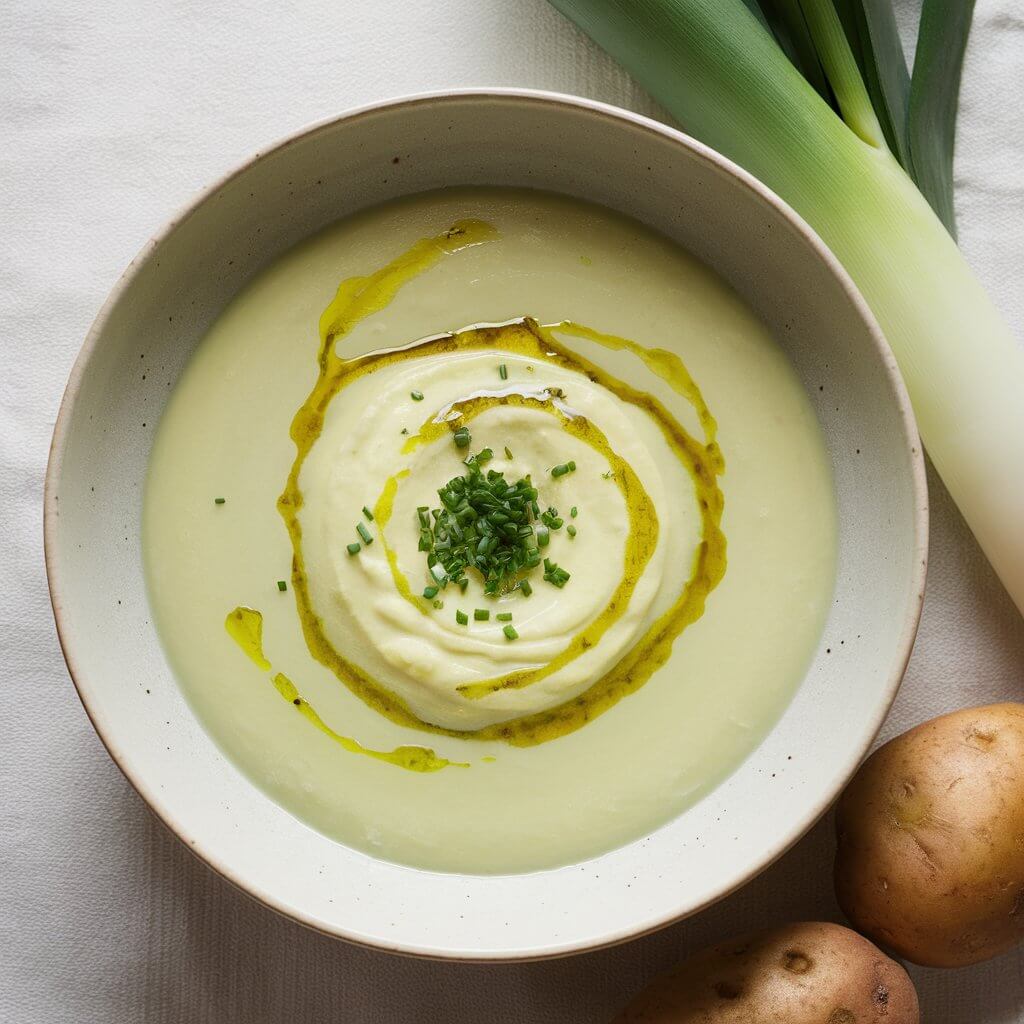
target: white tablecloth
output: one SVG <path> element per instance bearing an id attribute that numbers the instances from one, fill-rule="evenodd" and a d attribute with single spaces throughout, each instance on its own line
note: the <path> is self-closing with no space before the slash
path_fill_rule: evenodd
<path id="1" fill-rule="evenodd" d="M 617 1005 L 690 949 L 751 926 L 806 917 L 839 918 L 830 887 L 831 823 L 824 822 L 781 862 L 737 895 L 699 917 L 618 949 L 545 964 L 483 967 L 409 961 L 331 941 L 273 915 L 227 886 L 161 829 L 108 759 L 77 701 L 55 641 L 42 568 L 40 500 L 48 441 L 67 371 L 107 290 L 152 231 L 199 188 L 269 140 L 353 105 L 412 91 L 464 85 L 520 85 L 568 91 L 649 112 L 656 109 L 630 79 L 540 0 L 320 0 L 300 4 L 247 0 L 224 4 L 193 0 L 33 0 L 0 4 L 0 520 L 0 967 L 0 1020 L 5 1024 L 208 1022 L 212 1024 L 342 1021 L 366 1024 L 601 1023 Z M 1019 0 L 980 0 L 963 95 L 957 179 L 962 245 L 1002 309 L 1024 336 L 1024 18 Z M 1024 627 L 938 483 L 932 478 L 932 565 L 920 639 L 885 737 L 955 706 L 1023 697 Z M 992 1024 L 1024 1021 L 1024 953 L 1013 953 L 979 968 L 950 972 L 914 970 L 928 1022 Z M 900 14 L 911 25 L 912 3 L 906 0 Z"/>

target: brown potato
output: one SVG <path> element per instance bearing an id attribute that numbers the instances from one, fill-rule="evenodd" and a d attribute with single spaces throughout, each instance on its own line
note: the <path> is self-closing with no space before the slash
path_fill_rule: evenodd
<path id="1" fill-rule="evenodd" d="M 917 992 L 905 970 L 857 933 L 836 924 L 809 921 L 751 934 L 702 950 L 646 989 L 615 1020 L 612 1024 L 869 1024 L 919 1024 Z"/>
<path id="2" fill-rule="evenodd" d="M 888 742 L 866 761 L 840 799 L 837 812 L 838 851 L 835 866 L 836 893 L 844 911 L 859 930 L 910 960 L 924 965 L 953 967 L 980 962 L 1007 950 L 1024 938 L 1024 704 L 1008 703 L 959 711 L 931 720 Z"/>

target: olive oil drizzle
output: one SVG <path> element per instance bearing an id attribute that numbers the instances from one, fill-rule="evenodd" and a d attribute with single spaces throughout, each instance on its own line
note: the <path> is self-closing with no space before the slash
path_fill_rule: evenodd
<path id="1" fill-rule="evenodd" d="M 384 308 L 403 285 L 445 257 L 498 236 L 491 226 L 479 221 L 462 221 L 438 236 L 418 241 L 406 252 L 371 275 L 344 280 L 320 321 L 319 375 L 311 393 L 295 415 L 289 432 L 298 452 L 277 505 L 293 544 L 293 590 L 304 635 L 311 654 L 366 703 L 399 725 L 463 739 L 500 740 L 520 747 L 545 742 L 578 729 L 642 686 L 668 658 L 675 638 L 702 615 L 707 597 L 724 576 L 726 543 L 720 524 L 725 500 L 716 480 L 725 468 L 715 437 L 716 423 L 682 361 L 668 351 L 645 349 L 635 343 L 569 322 L 542 327 L 530 319 L 499 325 L 477 327 L 346 360 L 338 356 L 334 346 L 363 318 Z M 701 540 L 695 553 L 690 576 L 673 605 L 661 615 L 629 652 L 585 692 L 555 708 L 472 731 L 458 731 L 420 720 L 402 700 L 337 651 L 329 641 L 309 595 L 302 550 L 302 531 L 299 513 L 304 503 L 298 481 L 303 464 L 321 432 L 329 402 L 346 386 L 367 373 L 407 359 L 471 349 L 515 351 L 580 372 L 650 415 L 692 479 L 701 521 Z M 558 342 L 556 331 L 636 354 L 695 408 L 704 434 L 703 444 L 691 436 L 656 398 L 629 386 Z M 384 491 L 377 510 L 390 514 Z"/>
<path id="2" fill-rule="evenodd" d="M 447 767 L 469 767 L 467 763 L 451 761 L 438 756 L 433 749 L 420 746 L 400 746 L 390 751 L 380 751 L 365 747 L 354 739 L 337 733 L 327 725 L 308 701 L 302 697 L 293 682 L 281 672 L 273 673 L 272 681 L 278 693 L 298 710 L 309 721 L 346 750 L 413 771 L 424 773 L 435 772 Z M 262 612 L 246 606 L 239 606 L 230 612 L 225 619 L 225 629 L 238 645 L 263 671 L 272 672 L 272 665 L 265 656 L 262 645 Z"/>
<path id="3" fill-rule="evenodd" d="M 396 553 L 386 540 L 385 528 L 392 515 L 394 501 L 400 482 L 409 475 L 409 469 L 404 469 L 389 477 L 373 509 L 374 517 L 378 527 L 378 536 L 386 557 L 396 589 L 403 598 L 423 614 L 428 614 L 431 607 L 430 603 L 422 596 L 414 594 L 407 579 L 400 569 Z"/>
<path id="4" fill-rule="evenodd" d="M 419 746 L 400 746 L 391 751 L 380 751 L 367 748 L 355 740 L 337 733 L 327 725 L 308 701 L 301 697 L 294 683 L 282 673 L 276 673 L 272 681 L 280 695 L 298 708 L 301 714 L 317 728 L 349 752 L 360 754 L 413 771 L 424 773 L 435 772 L 447 767 L 469 767 L 468 763 L 451 761 L 437 756 L 432 749 Z"/>
<path id="5" fill-rule="evenodd" d="M 263 671 L 269 671 L 272 665 L 265 657 L 262 644 L 263 614 L 257 610 L 246 606 L 238 606 L 225 618 L 225 629 L 247 656 Z"/>
<path id="6" fill-rule="evenodd" d="M 552 341 L 555 333 L 580 338 L 599 344 L 608 349 L 615 351 L 625 350 L 639 357 L 648 368 L 667 383 L 679 394 L 686 399 L 695 410 L 703 432 L 706 446 L 714 444 L 717 433 L 717 423 L 710 411 L 699 388 L 683 363 L 674 353 L 658 348 L 646 348 L 631 340 L 600 332 L 571 321 L 562 322 L 541 328 L 542 336 Z M 583 361 L 582 357 L 577 354 L 576 359 Z M 724 463 L 719 469 L 724 471 Z"/>

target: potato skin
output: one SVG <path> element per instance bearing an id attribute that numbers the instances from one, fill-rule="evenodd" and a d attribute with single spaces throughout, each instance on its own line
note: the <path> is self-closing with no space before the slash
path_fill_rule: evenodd
<path id="1" fill-rule="evenodd" d="M 1024 704 L 1008 703 L 962 710 L 933 719 L 888 742 L 866 761 L 838 802 L 835 880 L 838 901 L 853 924 L 873 939 L 915 963 L 949 968 L 981 962 L 1007 950 L 1024 938 Z"/>
<path id="2" fill-rule="evenodd" d="M 673 972 L 658 979 L 615 1018 L 613 1024 L 873 1024 L 920 1024 L 917 994 L 906 971 L 860 935 L 840 925 L 808 921 L 750 934 L 708 948 L 694 955 Z"/>

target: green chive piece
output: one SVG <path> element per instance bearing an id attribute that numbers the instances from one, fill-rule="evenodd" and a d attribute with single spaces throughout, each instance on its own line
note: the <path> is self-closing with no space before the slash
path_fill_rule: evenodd
<path id="1" fill-rule="evenodd" d="M 479 621 L 487 621 L 490 617 L 490 610 L 478 608 L 474 610 L 474 620 Z"/>
<path id="2" fill-rule="evenodd" d="M 409 432 L 408 429 L 403 427 L 400 432 L 403 435 L 408 435 Z"/>
<path id="3" fill-rule="evenodd" d="M 570 510 L 570 518 L 576 518 L 578 514 L 578 510 L 576 506 L 573 506 Z"/>
<path id="4" fill-rule="evenodd" d="M 498 370 L 499 368 L 499 375 L 501 380 L 506 380 L 508 376 L 508 373 L 506 364 L 500 364 Z"/>
<path id="5" fill-rule="evenodd" d="M 278 580 L 277 583 L 277 587 L 280 592 L 284 592 L 287 591 L 287 584 L 285 580 Z"/>
<path id="6" fill-rule="evenodd" d="M 225 504 L 226 500 L 224 497 L 216 497 L 213 502 L 217 505 L 221 505 Z"/>
<path id="7" fill-rule="evenodd" d="M 539 547 L 546 547 L 549 543 L 550 537 L 549 528 L 542 526 L 536 528 L 535 532 L 537 543 Z"/>
<path id="8" fill-rule="evenodd" d="M 362 509 L 362 511 L 367 520 L 372 521 L 374 520 L 374 515 L 368 507 L 364 506 Z"/>
<path id="9" fill-rule="evenodd" d="M 573 473 L 576 469 L 576 463 L 571 459 L 567 464 L 568 470 Z"/>
<path id="10" fill-rule="evenodd" d="M 422 392 L 418 390 L 414 390 L 410 392 L 410 397 L 415 401 L 421 401 L 425 398 Z"/>
<path id="11" fill-rule="evenodd" d="M 529 597 L 532 593 L 532 587 L 528 579 L 523 578 L 519 584 L 519 588 L 525 597 Z"/>
<path id="12" fill-rule="evenodd" d="M 571 578 L 569 573 L 558 566 L 549 559 L 545 558 L 543 579 L 560 589 L 564 587 L 565 583 Z"/>
<path id="13" fill-rule="evenodd" d="M 540 517 L 543 524 L 552 530 L 557 530 L 561 528 L 563 524 L 563 519 L 558 515 L 558 510 L 553 507 L 549 507 Z"/>
<path id="14" fill-rule="evenodd" d="M 496 620 L 501 621 L 512 621 L 513 617 L 512 613 L 504 612 L 506 613 L 499 613 L 495 615 Z"/>
<path id="15" fill-rule="evenodd" d="M 441 600 L 433 600 L 433 607 L 436 609 L 443 609 L 445 603 Z"/>
<path id="16" fill-rule="evenodd" d="M 551 473 L 552 477 L 558 478 L 567 474 L 571 471 L 570 470 L 567 464 L 561 464 L 552 468 Z"/>
<path id="17" fill-rule="evenodd" d="M 576 527 L 570 524 L 566 529 L 568 534 L 571 538 L 575 538 L 577 532 Z"/>
<path id="18" fill-rule="evenodd" d="M 356 530 L 365 544 L 368 545 L 373 542 L 373 538 L 363 523 L 359 522 L 356 526 Z"/>
<path id="19" fill-rule="evenodd" d="M 422 592 L 422 596 L 428 600 L 433 599 L 437 596 L 439 589 L 437 586 L 427 585 Z"/>
<path id="20" fill-rule="evenodd" d="M 456 610 L 456 620 L 459 625 L 467 625 L 469 620 L 468 616 L 465 612 L 461 610 Z"/>
<path id="21" fill-rule="evenodd" d="M 513 455 L 509 447 L 505 445 L 504 452 L 507 459 L 511 460 L 513 459 Z"/>
<path id="22" fill-rule="evenodd" d="M 361 545 L 358 543 L 351 543 L 347 545 L 347 550 L 350 556 L 355 555 L 359 553 L 361 549 Z"/>
<path id="23" fill-rule="evenodd" d="M 469 582 L 467 578 L 463 578 L 458 581 L 459 589 L 464 593 L 466 590 Z"/>
<path id="24" fill-rule="evenodd" d="M 518 639 L 519 635 L 513 626 L 509 624 L 503 627 L 503 633 L 508 640 L 513 640 Z"/>
<path id="25" fill-rule="evenodd" d="M 460 448 L 468 448 L 471 442 L 471 435 L 468 427 L 461 427 L 454 433 L 453 438 L 456 446 Z"/>

